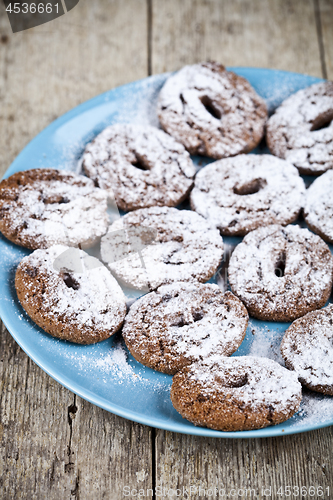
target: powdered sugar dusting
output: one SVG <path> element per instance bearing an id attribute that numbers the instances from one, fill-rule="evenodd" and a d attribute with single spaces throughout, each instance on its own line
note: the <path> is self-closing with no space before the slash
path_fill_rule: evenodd
<path id="1" fill-rule="evenodd" d="M 17 269 L 24 284 L 24 290 L 20 290 L 20 300 L 24 308 L 29 311 L 30 315 L 35 311 L 36 317 L 32 318 L 38 322 L 38 317 L 47 318 L 49 324 L 58 324 L 60 338 L 65 330 L 69 330 L 69 340 L 71 329 L 86 332 L 91 341 L 98 340 L 101 332 L 106 332 L 105 338 L 115 332 L 121 325 L 126 313 L 125 297 L 119 285 L 107 269 L 96 259 L 79 250 L 60 245 L 56 245 L 46 250 L 38 250 L 23 258 Z M 70 258 L 64 259 L 63 271 L 56 268 L 54 263 L 62 256 L 66 256 L 66 252 L 71 252 Z M 81 272 L 71 266 L 71 260 L 76 267 L 80 262 L 83 268 Z M 40 293 L 41 283 L 47 283 L 44 293 Z M 76 252 L 80 255 L 78 259 Z"/>
<path id="2" fill-rule="evenodd" d="M 301 399 L 301 386 L 295 373 L 288 370 L 271 359 L 249 356 L 222 358 L 218 356 L 213 356 L 204 361 L 193 364 L 189 369 L 189 379 L 195 381 L 200 385 L 202 393 L 208 395 L 220 390 L 222 394 L 228 394 L 246 405 L 250 405 L 254 409 L 270 405 L 279 413 L 289 413 L 291 405 L 297 410 Z"/>
<path id="3" fill-rule="evenodd" d="M 103 260 L 107 262 L 108 249 L 115 244 L 112 234 L 127 227 L 148 227 L 158 233 L 153 243 L 142 250 L 141 255 L 130 253 L 128 257 L 117 262 L 108 262 L 109 267 L 114 274 L 124 282 L 137 289 L 155 289 L 162 284 L 178 281 L 207 281 L 215 272 L 222 258 L 223 252 L 223 242 L 218 230 L 214 228 L 199 215 L 191 211 L 165 207 L 154 207 L 146 209 L 141 209 L 126 215 L 111 225 L 107 234 L 102 238 L 101 253 Z M 141 264 L 143 259 L 145 267 Z"/>
<path id="4" fill-rule="evenodd" d="M 115 347 L 111 348 L 106 354 L 97 359 L 96 363 L 96 367 L 105 374 L 113 373 L 120 379 L 129 377 L 133 379 L 142 380 L 142 377 L 135 373 L 132 367 L 128 364 L 127 359 L 127 354 L 124 348 L 120 344 Z"/>
<path id="5" fill-rule="evenodd" d="M 306 193 L 306 201 L 304 209 L 304 216 L 307 223 L 313 231 L 317 233 L 327 241 L 333 244 L 333 170 L 329 170 L 314 181 L 308 189 Z"/>
<path id="6" fill-rule="evenodd" d="M 267 139 L 270 150 L 276 155 L 291 162 L 304 173 L 318 175 L 333 167 L 333 82 L 321 82 L 300 90 L 286 99 L 267 122 Z"/>
<path id="7" fill-rule="evenodd" d="M 298 374 L 299 378 L 307 387 L 333 395 L 333 304 L 329 304 L 326 308 L 312 312 L 294 322 L 288 329 L 283 339 L 281 346 L 282 353 L 288 367 L 292 368 Z"/>
<path id="8" fill-rule="evenodd" d="M 297 420 L 291 423 L 291 426 L 299 428 L 313 426 L 316 428 L 319 424 L 323 424 L 331 421 L 333 413 L 333 397 L 328 396 L 324 396 L 320 394 L 304 390 L 303 393 L 303 397 L 299 412 L 297 414 Z"/>
<path id="9" fill-rule="evenodd" d="M 225 356 L 232 354 L 237 348 L 244 338 L 248 320 L 248 314 L 242 303 L 230 292 L 223 294 L 217 285 L 193 283 L 174 283 L 160 287 L 157 291 L 146 295 L 134 303 L 127 315 L 123 329 L 123 336 L 128 347 L 134 356 L 146 365 L 166 373 L 174 373 L 187 364 L 215 353 Z"/>
<path id="10" fill-rule="evenodd" d="M 83 168 L 85 172 L 100 187 L 109 191 L 114 195 L 119 208 L 125 210 L 131 210 L 151 206 L 175 206 L 185 199 L 193 184 L 195 169 L 188 153 L 183 146 L 166 133 L 154 127 L 129 124 L 117 124 L 107 128 L 100 134 L 87 146 L 83 156 Z"/>
<path id="11" fill-rule="evenodd" d="M 40 169 L 20 172 L 1 182 L 0 189 L 0 207 L 3 215 L 0 221 L 0 228 L 4 235 L 17 243 L 30 248 L 46 248 L 55 244 L 65 244 L 76 246 L 80 243 L 84 247 L 92 246 L 106 231 L 108 223 L 107 208 L 107 196 L 105 191 L 95 188 L 91 180 L 73 173 L 50 169 Z"/>
<path id="12" fill-rule="evenodd" d="M 330 295 L 333 277 L 333 259 L 328 246 L 317 236 L 306 229 L 291 225 L 286 227 L 272 225 L 258 229 L 248 234 L 236 248 L 231 257 L 229 267 L 229 278 L 232 291 L 242 300 L 248 309 L 250 314 L 260 319 L 272 319 L 276 321 L 290 321 L 324 305 Z"/>
<path id="13" fill-rule="evenodd" d="M 202 154 L 216 158 L 221 158 L 234 155 L 252 150 L 259 142 L 263 135 L 267 112 L 264 100 L 259 97 L 247 81 L 231 72 L 227 72 L 223 66 L 213 62 L 209 62 L 184 67 L 174 75 L 167 80 L 160 93 L 158 105 L 158 114 L 163 128 L 180 142 L 193 154 Z"/>
<path id="14" fill-rule="evenodd" d="M 252 356 L 268 358 L 273 360 L 277 362 L 283 366 L 284 362 L 280 350 L 280 346 L 284 331 L 280 333 L 269 327 L 266 324 L 265 326 L 253 328 L 253 337 L 251 345 L 249 349 L 248 355 Z"/>
<path id="15" fill-rule="evenodd" d="M 203 168 L 197 175 L 195 181 L 195 186 L 191 193 L 191 207 L 217 227 L 225 235 L 242 235 L 260 226 L 276 223 L 285 225 L 295 220 L 298 216 L 303 203 L 305 191 L 305 185 L 296 168 L 287 162 L 269 155 L 240 155 L 215 162 Z"/>

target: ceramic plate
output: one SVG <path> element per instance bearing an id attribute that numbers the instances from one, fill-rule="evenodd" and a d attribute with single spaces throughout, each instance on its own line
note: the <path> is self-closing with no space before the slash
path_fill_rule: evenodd
<path id="1" fill-rule="evenodd" d="M 174 410 L 169 396 L 172 377 L 156 372 L 141 365 L 129 354 L 119 335 L 93 346 L 82 346 L 55 339 L 44 332 L 32 322 L 21 307 L 16 296 L 14 284 L 15 269 L 21 258 L 30 252 L 0 237 L 0 314 L 7 328 L 19 345 L 43 370 L 60 383 L 83 398 L 111 412 L 131 420 L 166 430 L 196 435 L 235 438 L 275 436 L 303 432 L 333 424 L 333 398 L 309 392 L 305 393 L 300 411 L 284 424 L 259 430 L 227 433 L 194 426 L 184 419 Z M 5 177 L 19 171 L 31 168 L 48 167 L 76 170 L 85 145 L 106 126 L 118 122 L 133 122 L 159 125 L 155 110 L 158 93 L 168 75 L 163 74 L 150 77 L 109 91 L 77 107 L 56 120 L 27 145 L 7 171 Z M 270 112 L 288 95 L 321 80 L 316 78 L 298 74 L 264 69 L 242 68 L 232 68 L 235 72 L 247 78 L 258 93 L 266 99 Z M 279 344 L 288 324 L 263 322 L 251 319 L 244 342 L 235 354 L 240 355 L 248 354 L 269 357 L 282 362 L 279 352 Z M 240 239 L 224 238 L 227 249 L 236 244 Z M 193 158 L 199 168 L 210 161 L 203 158 Z M 224 268 L 215 275 L 215 282 L 223 282 Z M 135 297 L 135 293 L 125 290 L 129 299 Z M 268 152 L 262 147 L 256 149 L 255 153 Z"/>

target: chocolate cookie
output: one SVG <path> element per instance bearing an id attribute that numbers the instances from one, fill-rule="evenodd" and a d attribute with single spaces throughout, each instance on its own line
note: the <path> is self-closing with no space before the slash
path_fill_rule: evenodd
<path id="1" fill-rule="evenodd" d="M 36 250 L 31 254 L 23 258 L 16 271 L 15 284 L 18 298 L 22 306 L 34 322 L 52 336 L 81 344 L 91 344 L 106 339 L 116 332 L 122 325 L 126 312 L 126 304 L 124 294 L 116 281 L 102 263 L 81 250 L 61 245 L 56 245 L 44 250 Z"/>
<path id="2" fill-rule="evenodd" d="M 292 324 L 286 331 L 281 344 L 281 352 L 287 366 L 290 370 L 294 370 L 302 384 L 312 390 L 333 396 L 333 304 L 331 304 L 323 309 L 309 313 L 293 322 Z"/>
<path id="3" fill-rule="evenodd" d="M 324 174 L 316 179 L 307 190 L 306 195 L 306 200 L 304 210 L 304 215 L 306 222 L 310 229 L 316 233 L 329 243 L 333 243 L 333 170 L 329 170 Z"/>
<path id="4" fill-rule="evenodd" d="M 226 358 L 216 355 L 184 368 L 174 376 L 171 391 L 171 400 L 176 410 L 185 418 L 197 425 L 224 431 L 241 431 L 261 428 L 282 423 L 293 415 L 298 409 L 302 398 L 301 385 L 297 379 L 297 375 L 270 359 L 247 356 Z"/>
<path id="5" fill-rule="evenodd" d="M 72 246 L 82 245 L 84 247 L 92 246 L 106 231 L 108 226 L 107 203 L 107 195 L 105 191 L 96 188 L 91 180 L 71 172 L 52 169 L 34 169 L 16 173 L 10 177 L 1 181 L 0 186 L 0 230 L 6 238 L 19 245 L 32 249 L 49 247 L 55 244 L 66 244 Z"/>
<path id="6" fill-rule="evenodd" d="M 158 115 L 163 129 L 182 143 L 191 154 L 205 155 L 218 159 L 249 152 L 258 145 L 264 133 L 264 128 L 267 116 L 267 109 L 264 100 L 256 93 L 247 80 L 227 70 L 221 65 L 215 62 L 206 62 L 184 67 L 175 74 L 169 77 L 160 92 L 158 104 Z"/>
<path id="7" fill-rule="evenodd" d="M 229 265 L 229 278 L 231 289 L 243 302 L 251 315 L 259 319 L 271 321 L 291 321 L 313 310 L 323 307 L 330 296 L 333 278 L 333 259 L 329 248 L 323 240 L 306 229 L 291 225 L 286 227 L 272 225 L 250 232 L 235 249 L 231 257 Z"/>
<path id="8" fill-rule="evenodd" d="M 207 281 L 216 272 L 223 255 L 223 242 L 218 230 L 214 228 L 204 219 L 195 212 L 166 207 L 153 207 L 130 212 L 110 226 L 108 233 L 101 239 L 101 253 L 103 261 L 107 263 L 110 269 L 115 276 L 129 286 L 139 289 L 153 290 L 161 285 L 178 281 Z M 148 232 L 153 235 L 150 241 Z M 124 240 L 128 242 L 128 246 L 124 245 Z"/>
<path id="9" fill-rule="evenodd" d="M 302 206 L 305 189 L 304 182 L 300 177 L 296 168 L 287 162 L 270 155 L 239 155 L 233 158 L 224 159 L 210 164 L 198 172 L 195 181 L 195 186 L 191 194 L 191 207 L 218 228 L 223 235 L 244 235 L 258 227 L 276 223 L 286 225 L 297 219 Z"/>
<path id="10" fill-rule="evenodd" d="M 271 152 L 277 156 L 286 159 L 297 167 L 301 174 L 318 175 L 333 167 L 333 82 L 325 81 L 300 90 L 285 100 L 268 120 L 266 132 L 267 143 Z"/>
<path id="11" fill-rule="evenodd" d="M 195 361 L 201 360 L 214 353 L 223 356 L 229 356 L 236 351 L 244 338 L 248 321 L 248 314 L 242 303 L 230 292 L 223 293 L 217 285 L 193 283 L 174 283 L 162 286 L 155 292 L 150 293 L 140 298 L 132 305 L 126 318 L 122 332 L 127 346 L 129 350 L 136 360 L 149 367 L 164 373 L 173 374 Z"/>
<path id="12" fill-rule="evenodd" d="M 193 185 L 195 169 L 191 159 L 184 147 L 163 131 L 149 126 L 144 127 L 130 124 L 117 124 L 107 128 L 94 139 L 85 149 L 82 166 L 86 174 L 94 181 L 96 185 L 108 191 L 112 199 L 114 197 L 118 207 L 126 211 L 153 206 L 176 206 L 186 198 Z"/>

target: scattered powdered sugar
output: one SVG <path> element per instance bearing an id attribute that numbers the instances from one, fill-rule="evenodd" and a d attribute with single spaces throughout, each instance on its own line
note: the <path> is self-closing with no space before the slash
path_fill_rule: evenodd
<path id="1" fill-rule="evenodd" d="M 62 353 L 62 357 L 70 362 L 76 369 L 79 374 L 92 376 L 96 379 L 101 378 L 104 383 L 109 383 L 111 379 L 113 383 L 123 384 L 125 382 L 143 382 L 142 376 L 134 370 L 127 360 L 127 353 L 121 341 L 116 340 L 110 348 L 106 350 L 100 350 L 99 345 L 91 346 L 87 347 L 89 353 L 80 349 L 64 349 Z"/>
<path id="2" fill-rule="evenodd" d="M 123 347 L 120 343 L 112 348 L 105 354 L 101 355 L 101 357 L 97 359 L 96 364 L 97 369 L 101 371 L 106 374 L 112 373 L 119 379 L 130 377 L 135 380 L 142 380 L 141 376 L 134 372 L 133 368 L 129 364 L 127 360 L 127 353 Z"/>
<path id="3" fill-rule="evenodd" d="M 303 392 L 303 397 L 299 411 L 297 414 L 297 419 L 289 425 L 293 427 L 312 426 L 316 427 L 320 424 L 324 424 L 332 421 L 333 409 L 333 397 L 327 396 L 304 389 Z"/>
<path id="4" fill-rule="evenodd" d="M 282 365 L 285 365 L 280 351 L 280 346 L 284 331 L 278 332 L 274 329 L 270 326 L 266 325 L 261 327 L 252 327 L 252 332 L 253 336 L 251 345 L 249 349 L 248 355 L 252 356 L 268 358 L 273 360 L 277 362 Z"/>

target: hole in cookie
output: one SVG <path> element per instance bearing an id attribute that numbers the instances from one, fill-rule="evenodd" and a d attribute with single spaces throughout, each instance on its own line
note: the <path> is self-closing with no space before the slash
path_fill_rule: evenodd
<path id="1" fill-rule="evenodd" d="M 149 170 L 149 166 L 134 152 L 135 158 L 135 160 L 131 162 L 131 163 L 134 167 L 145 171 L 145 170 Z"/>
<path id="2" fill-rule="evenodd" d="M 313 122 L 311 129 L 311 131 L 316 131 L 329 127 L 333 119 L 333 110 L 326 111 L 328 112 L 323 113 L 317 117 L 316 118 Z"/>
<path id="3" fill-rule="evenodd" d="M 248 382 L 248 375 L 247 373 L 245 374 L 233 374 L 228 381 L 223 381 L 217 380 L 217 382 L 220 382 L 223 387 L 232 388 L 239 388 L 245 386 Z"/>
<path id="4" fill-rule="evenodd" d="M 160 350 L 162 355 L 164 354 L 164 347 L 163 342 L 160 338 L 159 343 Z"/>
<path id="5" fill-rule="evenodd" d="M 205 108 L 213 117 L 217 119 L 221 119 L 223 112 L 222 108 L 208 96 L 202 96 L 200 100 Z"/>
<path id="6" fill-rule="evenodd" d="M 68 288 L 73 288 L 71 289 L 77 290 L 80 288 L 80 284 L 79 283 L 73 276 L 68 270 L 61 270 L 59 274 L 65 283 Z"/>
<path id="7" fill-rule="evenodd" d="M 55 195 L 54 196 L 50 196 L 45 198 L 42 200 L 44 204 L 65 204 L 70 202 L 70 201 L 67 197 L 58 195 L 59 196 Z"/>
<path id="8" fill-rule="evenodd" d="M 254 194 L 258 192 L 266 186 L 267 184 L 266 180 L 261 178 L 257 178 L 259 179 L 254 179 L 240 186 L 238 185 L 234 186 L 233 190 L 235 194 L 240 195 L 249 195 Z"/>
<path id="9" fill-rule="evenodd" d="M 194 323 L 195 322 L 200 321 L 204 316 L 204 314 L 200 311 L 196 312 L 194 312 L 192 316 L 193 316 Z"/>
<path id="10" fill-rule="evenodd" d="M 183 317 L 181 315 L 181 317 L 176 319 L 175 322 L 170 325 L 170 326 L 181 327 L 185 326 L 186 324 Z"/>
<path id="11" fill-rule="evenodd" d="M 283 277 L 285 273 L 286 257 L 286 255 L 284 251 L 279 257 L 279 258 L 275 266 L 275 275 L 278 277 Z"/>

